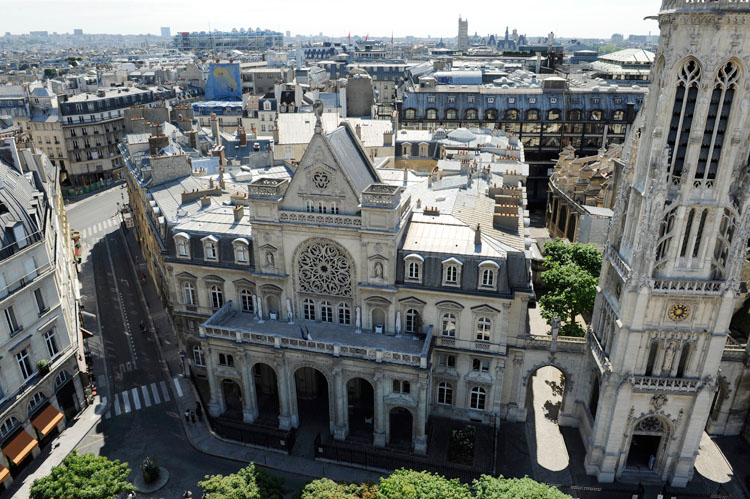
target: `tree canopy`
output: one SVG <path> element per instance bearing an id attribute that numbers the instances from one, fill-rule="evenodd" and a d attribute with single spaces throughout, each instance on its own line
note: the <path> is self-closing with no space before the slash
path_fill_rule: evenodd
<path id="1" fill-rule="evenodd" d="M 519 479 L 517 478 L 491 477 L 484 474 L 481 478 L 473 482 L 473 488 L 476 499 L 565 499 L 570 497 L 559 490 L 553 487 L 537 482 L 527 477 Z"/>
<path id="2" fill-rule="evenodd" d="M 556 318 L 560 318 L 562 325 L 560 334 L 570 336 L 584 336 L 584 329 L 575 321 L 576 315 L 592 312 L 596 296 L 596 290 L 602 262 L 602 254 L 595 246 L 581 243 L 569 244 L 562 240 L 558 239 L 545 244 L 545 270 L 541 275 L 542 280 L 548 288 L 548 292 L 539 299 L 541 314 L 549 323 Z"/>
<path id="3" fill-rule="evenodd" d="M 458 480 L 450 480 L 442 476 L 424 471 L 417 471 L 401 469 L 385 478 L 381 478 L 378 492 L 377 499 L 468 499 L 472 497 L 469 487 Z"/>
<path id="4" fill-rule="evenodd" d="M 30 491 L 30 498 L 35 499 L 93 499 L 110 498 L 122 493 L 134 491 L 134 486 L 128 482 L 127 478 L 131 471 L 126 463 L 122 463 L 118 460 L 111 461 L 103 456 L 96 456 L 92 454 L 79 454 L 74 451 L 57 466 L 52 469 L 50 475 L 34 481 Z"/>
<path id="5" fill-rule="evenodd" d="M 322 478 L 308 483 L 303 490 L 300 499 L 375 499 L 377 492 L 377 486 L 370 483 L 358 484 L 342 483 L 338 483 L 326 478 Z"/>
<path id="6" fill-rule="evenodd" d="M 198 484 L 211 499 L 282 499 L 287 492 L 283 487 L 284 479 L 273 475 L 263 470 L 256 469 L 254 464 L 250 463 L 247 467 L 241 469 L 236 473 L 228 475 L 208 475 Z"/>

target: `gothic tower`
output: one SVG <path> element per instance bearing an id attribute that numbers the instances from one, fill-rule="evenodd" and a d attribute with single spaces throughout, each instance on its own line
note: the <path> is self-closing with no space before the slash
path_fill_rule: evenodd
<path id="1" fill-rule="evenodd" d="M 617 199 L 608 239 L 589 340 L 590 387 L 580 428 L 587 449 L 586 470 L 604 483 L 627 474 L 641 480 L 663 480 L 681 488 L 692 478 L 695 458 L 717 388 L 719 368 L 738 291 L 750 230 L 750 170 L 747 163 L 750 143 L 750 0 L 664 0 L 658 19 L 662 33 L 652 70 L 649 94 L 632 131 L 617 170 Z"/>

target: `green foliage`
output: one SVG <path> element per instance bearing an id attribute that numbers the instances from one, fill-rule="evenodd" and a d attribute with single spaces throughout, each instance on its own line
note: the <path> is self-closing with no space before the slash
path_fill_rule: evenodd
<path id="1" fill-rule="evenodd" d="M 453 430 L 450 436 L 448 448 L 448 460 L 454 462 L 461 464 L 472 465 L 474 461 L 474 452 L 476 427 L 467 424 L 465 427 Z"/>
<path id="2" fill-rule="evenodd" d="M 159 477 L 160 473 L 159 467 L 156 459 L 154 458 L 146 457 L 141 464 L 141 469 L 143 478 L 145 483 L 148 484 L 154 483 Z"/>
<path id="3" fill-rule="evenodd" d="M 608 45 L 603 45 L 598 48 L 598 52 L 601 56 L 602 55 L 614 52 L 620 50 L 620 47 L 617 46 L 612 44 L 606 44 Z"/>
<path id="4" fill-rule="evenodd" d="M 549 323 L 556 318 L 560 318 L 562 323 L 560 334 L 566 336 L 584 336 L 584 330 L 575 320 L 576 315 L 592 312 L 596 295 L 596 290 L 602 262 L 602 254 L 595 246 L 581 243 L 569 244 L 562 240 L 558 239 L 545 244 L 545 270 L 541 275 L 542 280 L 550 290 L 539 299 L 541 314 Z"/>
<path id="5" fill-rule="evenodd" d="M 381 478 L 378 493 L 376 499 L 468 499 L 472 497 L 468 486 L 455 479 L 449 480 L 442 476 L 424 471 L 420 472 L 402 469 L 396 471 L 388 477 Z"/>
<path id="6" fill-rule="evenodd" d="M 567 499 L 571 497 L 555 488 L 535 481 L 527 477 L 520 479 L 515 478 L 507 479 L 501 476 L 496 478 L 484 474 L 481 478 L 473 482 L 473 488 L 476 499 Z"/>
<path id="7" fill-rule="evenodd" d="M 50 369 L 49 362 L 46 360 L 42 359 L 37 362 L 36 367 L 37 365 L 37 370 L 41 372 L 42 374 L 46 374 L 49 370 Z"/>
<path id="8" fill-rule="evenodd" d="M 75 450 L 65 458 L 60 465 L 53 468 L 48 476 L 34 481 L 31 488 L 30 495 L 31 499 L 91 499 L 110 498 L 122 493 L 136 490 L 127 480 L 130 470 L 127 463 L 122 463 L 118 460 L 111 461 L 103 456 L 95 456 L 91 454 L 80 455 Z"/>
<path id="9" fill-rule="evenodd" d="M 300 499 L 375 499 L 378 490 L 377 486 L 371 483 L 358 484 L 338 483 L 326 478 L 322 478 L 308 483 L 303 490 Z"/>
<path id="10" fill-rule="evenodd" d="M 236 474 L 205 476 L 206 480 L 197 483 L 211 499 L 282 499 L 288 491 L 283 488 L 284 479 L 273 475 L 263 470 L 257 470 L 251 462 L 247 467 L 240 469 Z"/>

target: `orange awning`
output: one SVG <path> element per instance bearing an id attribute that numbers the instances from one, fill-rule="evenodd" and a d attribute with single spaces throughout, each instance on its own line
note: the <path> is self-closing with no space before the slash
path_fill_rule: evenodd
<path id="1" fill-rule="evenodd" d="M 21 463 L 26 456 L 36 447 L 38 446 L 38 441 L 30 436 L 25 430 L 22 430 L 7 446 L 3 448 L 3 453 L 12 461 L 17 465 Z"/>
<path id="2" fill-rule="evenodd" d="M 10 477 L 10 473 L 8 469 L 1 465 L 0 466 L 0 483 L 2 483 L 9 475 Z"/>
<path id="3" fill-rule="evenodd" d="M 49 434 L 59 422 L 63 419 L 63 415 L 53 406 L 49 405 L 32 421 L 32 425 L 45 436 Z"/>

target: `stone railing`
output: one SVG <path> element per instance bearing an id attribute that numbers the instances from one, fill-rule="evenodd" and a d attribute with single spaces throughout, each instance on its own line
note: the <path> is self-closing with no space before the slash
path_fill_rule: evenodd
<path id="1" fill-rule="evenodd" d="M 260 198 L 277 199 L 281 197 L 288 186 L 288 179 L 261 178 L 248 185 L 248 197 L 253 198 Z"/>
<path id="2" fill-rule="evenodd" d="M 714 9 L 718 7 L 724 10 L 750 10 L 750 0 L 663 0 L 661 11 L 676 10 L 685 10 L 689 9 L 700 10 Z"/>
<path id="3" fill-rule="evenodd" d="M 556 339 L 551 336 L 543 335 L 526 335 L 526 346 L 530 349 L 569 352 L 584 352 L 586 348 L 586 338 L 559 336 Z"/>
<path id="4" fill-rule="evenodd" d="M 630 274 L 630 268 L 628 264 L 620 257 L 618 250 L 611 246 L 609 246 L 608 256 L 611 263 L 619 275 L 623 282 L 627 282 Z"/>
<path id="5" fill-rule="evenodd" d="M 728 344 L 724 346 L 722 357 L 722 361 L 728 361 L 741 362 L 745 361 L 748 356 L 748 353 L 746 349 L 746 345 L 734 344 L 732 345 Z"/>
<path id="6" fill-rule="evenodd" d="M 590 332 L 588 335 L 588 342 L 590 349 L 592 353 L 596 359 L 600 367 L 601 372 L 611 371 L 611 364 L 598 339 L 594 333 Z"/>
<path id="7" fill-rule="evenodd" d="M 371 184 L 362 193 L 362 207 L 388 208 L 392 208 L 399 205 L 401 194 L 401 187 L 385 184 Z"/>
<path id="8" fill-rule="evenodd" d="M 436 339 L 436 345 L 441 347 L 456 348 L 470 350 L 476 350 L 486 352 L 496 352 L 500 351 L 500 344 L 482 341 L 459 339 L 451 337 L 437 336 Z"/>
<path id="9" fill-rule="evenodd" d="M 361 227 L 362 224 L 361 217 L 357 216 L 330 214 L 287 211 L 280 211 L 280 221 L 286 222 L 310 224 L 323 225 L 330 225 L 354 227 Z"/>
<path id="10" fill-rule="evenodd" d="M 697 392 L 702 382 L 698 379 L 674 378 L 639 376 L 630 376 L 628 380 L 633 386 L 633 391 L 657 391 L 680 392 Z"/>
<path id="11" fill-rule="evenodd" d="M 675 279 L 655 279 L 651 281 L 653 291 L 656 293 L 663 293 L 672 294 L 670 293 L 685 294 L 720 295 L 724 289 L 724 281 L 681 280 Z"/>

